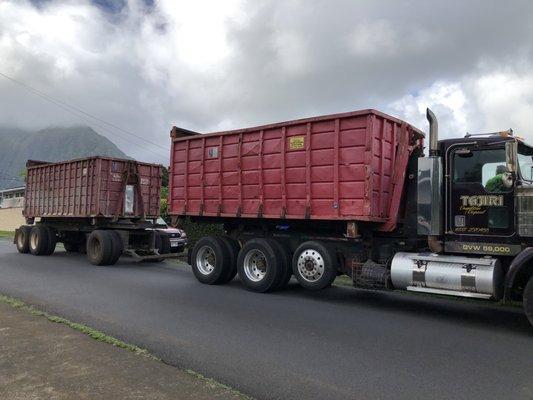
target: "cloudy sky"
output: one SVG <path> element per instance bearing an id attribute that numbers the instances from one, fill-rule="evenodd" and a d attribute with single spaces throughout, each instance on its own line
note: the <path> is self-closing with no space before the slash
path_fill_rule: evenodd
<path id="1" fill-rule="evenodd" d="M 39 128 L 56 125 L 88 124 L 109 138 L 130 155 L 143 160 L 167 162 L 168 155 L 164 148 L 169 146 L 169 129 L 174 125 L 202 132 L 244 127 L 308 116 L 367 108 L 376 108 L 404 119 L 427 131 L 424 110 L 429 105 L 439 117 L 442 137 L 454 137 L 470 132 L 512 129 L 533 143 L 533 128 L 529 127 L 533 109 L 533 2 L 528 0 L 489 1 L 309 0 L 224 0 L 204 1 L 146 0 L 108 1 L 0 0 L 0 72 L 69 105 L 117 126 L 120 130 L 69 112 L 36 96 L 0 75 L 0 125 Z M 124 131 L 132 132 L 148 141 L 127 135 Z"/>

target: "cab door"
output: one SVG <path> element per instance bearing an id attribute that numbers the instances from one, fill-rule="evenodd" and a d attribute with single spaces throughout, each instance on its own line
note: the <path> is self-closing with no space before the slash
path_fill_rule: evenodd
<path id="1" fill-rule="evenodd" d="M 503 143 L 481 145 L 475 144 L 454 144 L 449 147 L 447 153 L 447 174 L 448 182 L 447 193 L 446 233 L 450 235 L 470 235 L 475 240 L 474 236 L 485 237 L 489 236 L 500 237 L 509 237 L 515 233 L 514 210 L 514 188 L 506 183 L 506 155 L 505 144 Z"/>

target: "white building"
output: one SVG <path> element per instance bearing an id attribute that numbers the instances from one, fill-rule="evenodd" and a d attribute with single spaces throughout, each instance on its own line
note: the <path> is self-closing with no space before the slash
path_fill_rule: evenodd
<path id="1" fill-rule="evenodd" d="M 0 208 L 19 208 L 23 207 L 24 201 L 25 188 L 24 186 L 18 187 L 0 190 Z"/>

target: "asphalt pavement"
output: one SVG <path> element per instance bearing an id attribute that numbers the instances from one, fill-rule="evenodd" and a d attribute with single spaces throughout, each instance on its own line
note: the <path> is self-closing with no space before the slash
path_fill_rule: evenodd
<path id="1" fill-rule="evenodd" d="M 88 263 L 84 256 L 60 251 L 48 258 L 17 254 L 14 244 L 0 239 L 0 293 L 18 298 L 52 313 L 86 324 L 125 341 L 145 348 L 168 363 L 183 368 L 189 368 L 260 399 L 533 399 L 533 330 L 519 308 L 481 302 L 439 298 L 405 293 L 359 291 L 345 287 L 335 287 L 318 292 L 307 292 L 293 282 L 286 291 L 269 294 L 259 294 L 246 291 L 237 279 L 225 286 L 208 286 L 197 283 L 188 267 L 169 263 L 135 263 L 125 258 L 112 267 L 96 267 Z"/>

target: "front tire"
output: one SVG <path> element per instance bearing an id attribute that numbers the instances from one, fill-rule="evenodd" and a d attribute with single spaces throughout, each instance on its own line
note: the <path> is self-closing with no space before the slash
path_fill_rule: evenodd
<path id="1" fill-rule="evenodd" d="M 533 326 L 533 276 L 531 276 L 524 290 L 523 299 L 523 305 L 524 311 L 531 325 Z"/>
<path id="2" fill-rule="evenodd" d="M 301 286 L 309 290 L 319 290 L 328 287 L 333 282 L 337 275 L 338 268 L 338 264 L 335 252 L 331 247 L 324 243 L 319 241 L 308 241 L 300 245 L 296 250 L 293 257 L 292 264 L 293 273 L 299 282 Z"/>
<path id="3" fill-rule="evenodd" d="M 32 227 L 30 226 L 24 225 L 19 227 L 17 231 L 15 240 L 18 252 L 24 254 L 29 253 L 29 238 Z"/>
<path id="4" fill-rule="evenodd" d="M 231 260 L 229 252 L 223 241 L 218 237 L 210 236 L 206 236 L 197 241 L 192 251 L 190 260 L 192 269 L 195 276 L 198 281 L 204 284 L 216 284 L 225 283 L 224 279 L 228 276 L 231 265 Z"/>

